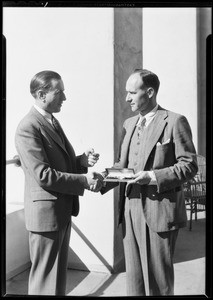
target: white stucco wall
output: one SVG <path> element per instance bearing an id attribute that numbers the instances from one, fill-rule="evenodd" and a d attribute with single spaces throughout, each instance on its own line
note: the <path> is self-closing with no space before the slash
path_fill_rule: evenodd
<path id="1" fill-rule="evenodd" d="M 57 115 L 63 127 L 77 154 L 81 153 L 91 146 L 102 155 L 94 170 L 101 171 L 113 164 L 113 8 L 3 8 L 3 33 L 7 40 L 7 72 L 6 151 L 7 159 L 11 159 L 16 153 L 14 142 L 14 134 L 19 121 L 29 110 L 34 102 L 29 92 L 29 84 L 32 77 L 39 71 L 48 69 L 56 71 L 61 75 L 64 82 L 67 100 L 63 105 L 61 113 Z M 103 196 L 86 191 L 83 197 L 80 197 L 80 215 L 72 220 L 87 239 L 87 243 L 73 230 L 71 236 L 70 246 L 87 268 L 106 270 L 104 264 L 113 264 L 113 230 L 114 226 L 113 203 L 112 191 Z M 15 166 L 7 166 L 7 188 L 10 192 L 7 198 L 7 202 L 23 202 L 23 176 L 17 177 L 17 171 L 10 170 Z M 70 267 L 76 264 L 74 256 L 70 256 Z M 16 256 L 21 249 L 16 249 Z M 10 240 L 14 237 L 10 235 Z"/>
<path id="2" fill-rule="evenodd" d="M 194 143 L 197 150 L 197 51 L 196 28 L 196 8 L 180 8 L 176 7 L 170 8 L 152 8 L 143 8 L 143 67 L 155 72 L 159 77 L 161 84 L 158 96 L 158 103 L 163 107 L 173 111 L 177 112 L 186 116 L 190 124 L 192 130 Z"/>

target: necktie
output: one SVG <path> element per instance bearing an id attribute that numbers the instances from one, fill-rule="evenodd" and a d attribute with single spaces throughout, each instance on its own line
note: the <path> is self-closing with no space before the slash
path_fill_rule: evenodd
<path id="1" fill-rule="evenodd" d="M 146 121 L 146 118 L 145 117 L 141 117 L 141 118 L 138 124 L 137 125 L 137 131 L 138 137 L 139 139 L 144 129 Z"/>
<path id="2" fill-rule="evenodd" d="M 64 143 L 64 140 L 62 131 L 59 124 L 57 120 L 52 116 L 52 124 L 55 130 L 60 137 L 63 143 Z"/>

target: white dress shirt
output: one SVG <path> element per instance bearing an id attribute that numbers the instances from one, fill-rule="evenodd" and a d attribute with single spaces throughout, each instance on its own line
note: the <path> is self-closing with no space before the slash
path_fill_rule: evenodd
<path id="1" fill-rule="evenodd" d="M 144 118 L 144 116 L 146 120 L 144 126 L 147 127 L 151 122 L 154 118 L 156 114 L 158 107 L 158 103 L 153 109 L 153 110 L 148 113 L 147 114 L 143 116 L 139 113 L 139 119 L 137 125 L 140 124 L 141 120 L 141 118 Z"/>

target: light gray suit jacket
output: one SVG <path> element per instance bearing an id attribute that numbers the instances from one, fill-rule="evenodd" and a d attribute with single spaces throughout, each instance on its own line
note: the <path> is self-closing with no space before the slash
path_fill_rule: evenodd
<path id="1" fill-rule="evenodd" d="M 70 220 L 71 215 L 77 216 L 79 211 L 79 201 L 78 196 L 84 194 L 84 185 L 85 179 L 82 173 L 86 173 L 87 169 L 80 166 L 80 156 L 76 156 L 73 148 L 62 130 L 66 145 L 63 145 L 62 141 L 49 122 L 33 107 L 29 113 L 22 119 L 17 128 L 15 136 L 15 143 L 25 176 L 25 191 L 24 195 L 25 209 L 25 216 L 26 228 L 31 231 L 43 232 L 46 231 L 54 231 L 58 230 L 67 224 Z"/>
<path id="2" fill-rule="evenodd" d="M 155 173 L 157 185 L 146 185 L 140 186 L 140 196 L 143 209 L 147 224 L 153 231 L 160 232 L 168 231 L 183 227 L 186 225 L 187 218 L 182 184 L 193 177 L 194 177 L 198 170 L 197 165 L 195 148 L 193 144 L 191 130 L 187 119 L 181 115 L 164 109 L 159 106 L 155 117 L 144 132 L 144 138 L 138 155 L 140 158 L 140 170 L 151 170 Z M 138 120 L 138 115 L 125 120 L 123 127 L 122 139 L 118 161 L 114 165 L 115 168 L 124 168 L 128 167 L 128 159 L 130 142 L 136 125 Z M 125 197 L 129 195 L 130 190 L 126 191 L 126 183 L 120 183 L 119 222 L 120 224 L 123 218 L 124 210 Z M 101 191 L 102 194 L 115 187 L 115 183 L 109 183 Z"/>

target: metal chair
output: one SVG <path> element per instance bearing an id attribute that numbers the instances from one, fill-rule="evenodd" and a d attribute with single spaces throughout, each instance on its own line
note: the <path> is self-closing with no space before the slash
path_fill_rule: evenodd
<path id="1" fill-rule="evenodd" d="M 197 155 L 198 171 L 194 178 L 190 180 L 184 184 L 184 191 L 186 208 L 190 210 L 189 226 L 189 230 L 192 230 L 192 219 L 194 213 L 195 215 L 195 219 L 197 222 L 197 212 L 200 211 L 205 211 L 206 209 L 206 158 L 200 155 Z"/>

